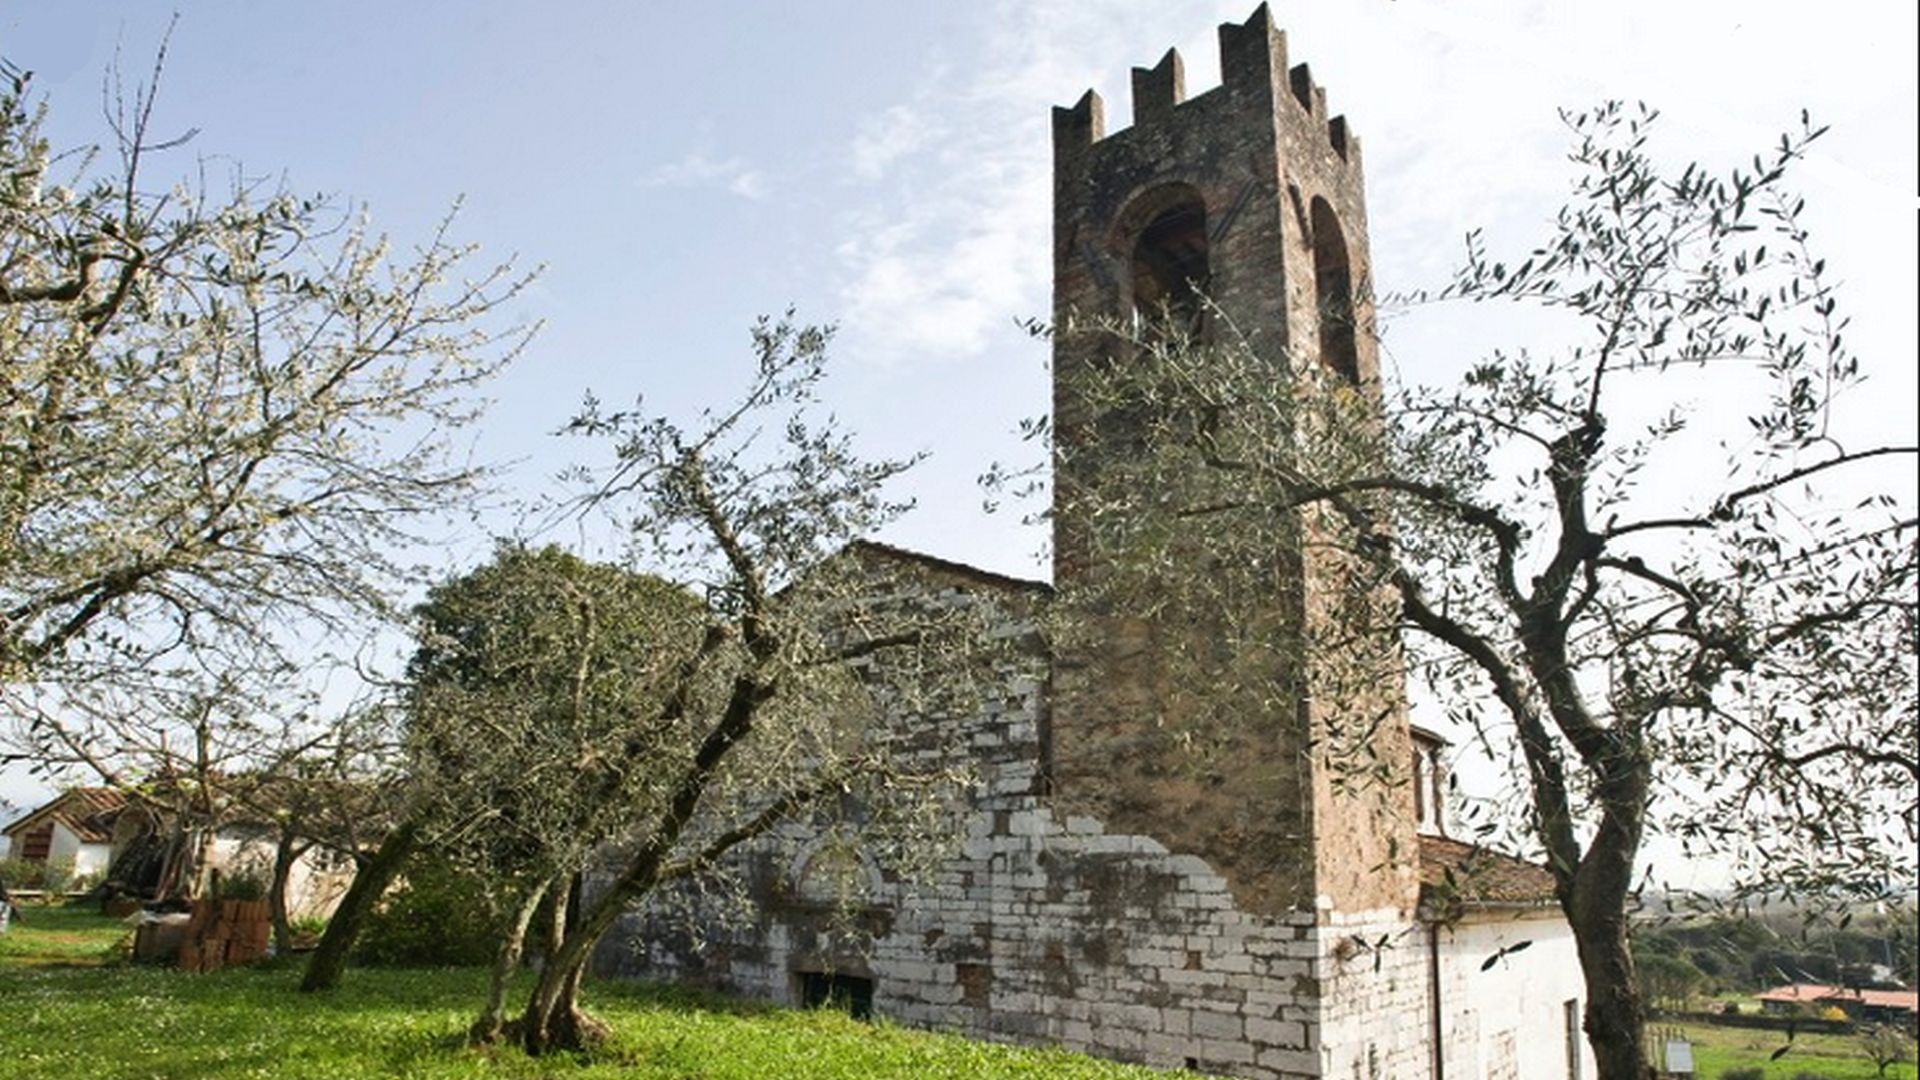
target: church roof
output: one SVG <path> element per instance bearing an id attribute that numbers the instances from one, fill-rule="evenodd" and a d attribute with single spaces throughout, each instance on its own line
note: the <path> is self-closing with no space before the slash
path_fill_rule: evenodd
<path id="1" fill-rule="evenodd" d="M 1495 850 L 1444 837 L 1424 835 L 1419 838 L 1422 901 L 1431 908 L 1444 911 L 1467 907 L 1534 907 L 1556 902 L 1553 878 L 1545 867 Z"/>
<path id="2" fill-rule="evenodd" d="M 1052 592 L 1052 587 L 1044 582 L 1014 577 L 931 555 L 870 540 L 856 540 L 848 545 L 847 550 L 861 554 L 875 555 L 884 558 L 912 562 L 942 573 L 958 576 L 989 587 L 1047 594 Z"/>

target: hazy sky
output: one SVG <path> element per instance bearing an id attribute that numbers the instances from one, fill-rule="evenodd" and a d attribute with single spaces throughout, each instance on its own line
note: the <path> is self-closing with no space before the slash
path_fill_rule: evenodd
<path id="1" fill-rule="evenodd" d="M 419 239 L 460 198 L 456 235 L 548 269 L 518 310 L 547 328 L 503 382 L 478 447 L 489 458 L 521 460 L 511 482 L 529 493 L 582 449 L 549 436 L 589 387 L 612 402 L 643 392 L 659 407 L 689 407 L 727 395 L 746 371 L 745 328 L 754 316 L 796 304 L 804 318 L 841 324 L 833 403 L 874 452 L 934 451 L 913 484 L 923 506 L 885 539 L 1003 571 L 1033 576 L 1036 541 L 1009 517 L 984 516 L 973 478 L 993 459 L 1018 453 L 1009 432 L 1047 404 L 1041 351 L 1014 323 L 1049 311 L 1049 110 L 1094 85 L 1107 100 L 1110 131 L 1127 123 L 1127 71 L 1180 46 L 1192 95 L 1217 83 L 1214 26 L 1248 16 L 1252 0 L 703 3 L 348 2 L 0 0 L 0 55 L 35 73 L 58 145 L 101 141 L 101 84 L 117 53 L 129 77 L 143 73 L 177 8 L 155 126 L 160 135 L 199 129 L 175 169 L 203 158 L 362 203 L 399 242 Z M 1817 245 L 1829 256 L 1876 391 L 1856 422 L 1911 437 L 1915 426 L 1916 6 L 1879 0 L 1806 4 L 1653 0 L 1325 0 L 1274 5 L 1295 62 L 1306 61 L 1364 141 L 1375 274 L 1385 292 L 1443 281 L 1470 227 L 1485 227 L 1494 246 L 1529 246 L 1566 189 L 1565 138 L 1555 108 L 1641 98 L 1665 111 L 1663 149 L 1725 167 L 1766 147 L 1805 110 L 1834 128 L 1801 170 Z M 1444 329 L 1389 330 L 1389 360 L 1406 379 L 1442 379 L 1468 356 Z"/>

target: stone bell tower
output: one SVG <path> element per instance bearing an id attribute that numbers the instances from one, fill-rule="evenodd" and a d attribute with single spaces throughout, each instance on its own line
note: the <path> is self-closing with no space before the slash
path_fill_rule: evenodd
<path id="1" fill-rule="evenodd" d="M 1055 581 L 1081 633 L 1059 648 L 1047 745 L 1057 804 L 1204 857 L 1226 877 L 1242 909 L 1274 915 L 1311 909 L 1410 911 L 1416 899 L 1411 786 L 1389 780 L 1358 793 L 1339 780 L 1321 748 L 1334 703 L 1314 703 L 1284 649 L 1255 656 L 1222 626 L 1264 622 L 1282 636 L 1313 616 L 1319 571 L 1301 532 L 1282 537 L 1264 568 L 1207 567 L 1205 523 L 1184 539 L 1187 573 L 1238 575 L 1237 609 L 1226 619 L 1172 595 L 1124 605 L 1091 589 L 1112 569 L 1111 530 L 1093 528 L 1090 514 L 1124 515 L 1129 499 L 1158 497 L 1153 491 L 1123 490 L 1108 463 L 1124 456 L 1129 418 L 1088 392 L 1088 371 L 1128 361 L 1139 344 L 1112 333 L 1075 333 L 1064 328 L 1103 319 L 1124 327 L 1155 318 L 1180 320 L 1203 340 L 1229 325 L 1285 377 L 1285 358 L 1322 365 L 1322 382 L 1377 399 L 1377 360 L 1364 284 L 1370 277 L 1360 145 L 1343 117 L 1328 118 L 1325 94 L 1304 65 L 1288 67 L 1286 43 L 1264 4 L 1244 23 L 1219 27 L 1222 85 L 1187 100 L 1180 55 L 1170 50 L 1154 68 L 1132 71 L 1133 125 L 1108 135 L 1101 98 L 1090 90 L 1074 107 L 1054 109 L 1055 425 Z M 1377 686 L 1372 739 L 1379 762 L 1406 763 L 1410 756 L 1402 687 Z M 1249 665 L 1268 665 L 1257 679 L 1238 678 Z"/>

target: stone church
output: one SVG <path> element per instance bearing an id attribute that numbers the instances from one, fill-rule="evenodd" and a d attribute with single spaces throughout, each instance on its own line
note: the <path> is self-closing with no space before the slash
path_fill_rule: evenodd
<path id="1" fill-rule="evenodd" d="M 1111 692 L 1154 664 L 1137 643 L 1070 658 L 1036 653 L 971 715 L 917 721 L 912 744 L 928 762 L 962 761 L 978 776 L 959 850 L 930 881 L 911 885 L 867 873 L 857 904 L 865 935 L 857 949 L 836 932 L 806 846 L 762 884 L 754 917 L 700 928 L 638 910 L 603 945 L 601 970 L 678 980 L 799 1006 L 839 1000 L 858 1014 L 992 1039 L 1060 1045 L 1108 1058 L 1243 1077 L 1342 1080 L 1590 1077 L 1594 1070 L 1579 1027 L 1584 993 L 1576 955 L 1544 869 L 1446 837 L 1440 740 L 1409 725 L 1401 688 L 1388 686 L 1375 750 L 1406 765 L 1399 782 L 1356 794 L 1311 749 L 1316 702 L 1250 719 L 1226 700 L 1182 702 L 1205 713 L 1228 752 L 1209 784 L 1179 784 L 1143 745 L 1157 703 Z M 1222 85 L 1188 99 L 1177 52 L 1133 74 L 1133 126 L 1108 134 L 1098 95 L 1053 114 L 1055 314 L 1119 314 L 1179 304 L 1199 281 L 1223 317 L 1304 351 L 1359 388 L 1377 383 L 1375 344 L 1363 333 L 1369 260 L 1360 141 L 1287 49 L 1264 4 L 1244 23 L 1219 27 Z M 877 600 L 973 605 L 1011 638 L 1036 623 L 1055 590 L 914 553 L 863 543 L 852 552 L 871 576 Z M 1100 569 L 1078 554 L 1070 508 L 1055 521 L 1056 584 Z M 1055 341 L 1056 413 L 1072 388 L 1075 341 Z M 1056 414 L 1057 440 L 1098 437 Z M 1055 489 L 1101 481 L 1063 467 Z"/>

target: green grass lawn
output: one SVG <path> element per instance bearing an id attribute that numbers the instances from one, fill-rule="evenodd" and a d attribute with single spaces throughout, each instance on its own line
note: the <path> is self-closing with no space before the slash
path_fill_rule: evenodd
<path id="1" fill-rule="evenodd" d="M 1804 1072 L 1832 1080 L 1873 1080 L 1878 1075 L 1874 1066 L 1861 1052 L 1853 1035 L 1801 1034 L 1789 1042 L 1783 1033 L 1765 1030 L 1696 1025 L 1679 1025 L 1693 1044 L 1699 1080 L 1717 1080 L 1729 1069 L 1758 1066 L 1766 1068 L 1766 1080 L 1792 1080 Z M 1885 1076 L 1891 1080 L 1914 1080 L 1917 1074 L 1914 1063 L 1891 1065 Z M 1779 1059 L 1769 1060 L 1772 1052 L 1785 1045 L 1789 1048 Z"/>
<path id="2" fill-rule="evenodd" d="M 0 942 L 0 1077 L 23 1080 L 149 1080 L 262 1077 L 322 1080 L 473 1078 L 672 1080 L 852 1080 L 952 1078 L 1055 1080 L 1163 1080 L 1174 1075 L 1053 1051 L 1020 1049 L 854 1021 L 834 1013 L 790 1011 L 719 1001 L 625 983 L 601 982 L 587 987 L 588 1006 L 615 1029 L 613 1039 L 594 1061 L 527 1058 L 516 1051 L 473 1052 L 459 1042 L 484 995 L 484 972 L 469 970 L 352 970 L 340 992 L 317 996 L 297 994 L 298 967 L 291 964 L 200 975 L 117 962 L 120 925 L 81 910 L 33 909 Z"/>
<path id="3" fill-rule="evenodd" d="M 17 910 L 7 933 L 0 934 L 0 968 L 97 966 L 120 961 L 126 953 L 122 944 L 130 940 L 130 931 L 122 921 L 101 916 L 95 908 L 83 905 L 65 906 L 31 904 Z"/>
<path id="4" fill-rule="evenodd" d="M 317 996 L 297 994 L 298 968 L 294 963 L 200 975 L 125 963 L 127 930 L 120 922 L 77 907 L 30 907 L 0 940 L 0 1078 L 27 1080 L 151 1080 L 258 1077 L 356 1080 L 360 1078 L 562 1080 L 620 1077 L 624 1080 L 922 1080 L 926 1078 L 1065 1080 L 1150 1080 L 1178 1075 L 1118 1065 L 1058 1051 L 1022 1049 L 856 1022 L 834 1013 L 779 1010 L 619 982 L 591 983 L 587 1003 L 615 1029 L 612 1041 L 593 1061 L 527 1058 L 513 1051 L 473 1052 L 459 1042 L 484 993 L 484 974 L 476 970 L 353 970 L 339 993 Z M 1768 1080 L 1793 1080 L 1803 1072 L 1837 1080 L 1870 1080 L 1876 1073 L 1849 1036 L 1802 1035 L 1778 1061 L 1767 1058 L 1785 1039 L 1773 1031 L 1684 1025 L 1694 1045 L 1700 1080 L 1718 1080 L 1728 1068 L 1764 1065 Z M 1915 1080 L 1913 1064 L 1889 1068 L 1888 1078 Z"/>

